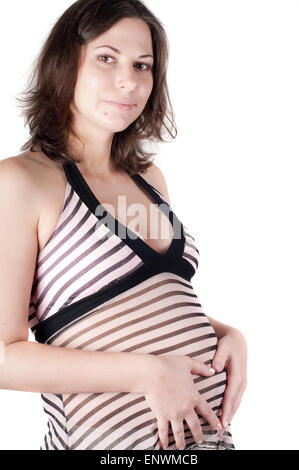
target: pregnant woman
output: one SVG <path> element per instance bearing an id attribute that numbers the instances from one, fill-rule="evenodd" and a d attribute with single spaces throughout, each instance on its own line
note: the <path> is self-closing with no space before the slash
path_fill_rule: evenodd
<path id="1" fill-rule="evenodd" d="M 142 140 L 155 139 L 162 141 L 162 127 L 166 128 L 167 108 L 169 101 L 166 77 L 168 57 L 167 38 L 161 23 L 140 0 L 79 0 L 68 8 L 54 26 L 41 52 L 29 87 L 21 101 L 31 136 L 20 155 L 3 160 L 0 165 L 1 260 L 0 277 L 0 339 L 5 344 L 5 362 L 1 364 L 0 389 L 40 392 L 49 427 L 41 439 L 40 450 L 127 450 L 192 449 L 235 450 L 230 423 L 246 387 L 246 342 L 241 332 L 206 316 L 192 286 L 192 279 L 198 267 L 199 251 L 194 237 L 172 209 L 164 176 L 142 147 Z M 28 342 L 28 325 L 35 337 L 35 342 Z M 169 122 L 174 126 L 172 112 Z"/>

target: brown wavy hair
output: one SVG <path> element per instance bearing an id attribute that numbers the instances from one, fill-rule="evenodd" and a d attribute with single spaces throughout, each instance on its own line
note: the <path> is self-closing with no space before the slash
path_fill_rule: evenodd
<path id="1" fill-rule="evenodd" d="M 72 127 L 73 117 L 70 107 L 73 100 L 81 54 L 81 47 L 95 39 L 123 18 L 138 18 L 143 20 L 151 30 L 154 54 L 153 81 L 153 89 L 146 106 L 141 115 L 125 130 L 114 134 L 111 150 L 111 158 L 114 167 L 125 170 L 130 174 L 138 172 L 143 173 L 153 164 L 149 159 L 156 153 L 146 153 L 142 146 L 142 141 L 147 139 L 158 142 L 167 142 L 163 138 L 162 131 L 164 127 L 173 139 L 177 136 L 177 131 L 166 79 L 169 56 L 169 45 L 163 25 L 141 0 L 78 0 L 65 11 L 53 27 L 36 61 L 25 90 L 17 100 L 22 108 L 22 115 L 25 119 L 25 126 L 29 125 L 30 138 L 21 148 L 21 150 L 41 150 L 52 160 L 62 163 L 69 161 L 81 162 L 68 148 L 68 141 L 70 134 L 76 135 Z M 171 128 L 166 125 L 169 120 Z M 174 135 L 170 132 L 174 128 Z"/>

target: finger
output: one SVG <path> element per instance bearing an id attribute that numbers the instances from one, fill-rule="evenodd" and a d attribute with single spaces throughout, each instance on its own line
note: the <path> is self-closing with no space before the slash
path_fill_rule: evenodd
<path id="1" fill-rule="evenodd" d="M 226 387 L 222 404 L 222 412 L 221 421 L 224 428 L 227 424 L 232 420 L 233 416 L 238 408 L 241 400 L 242 392 L 239 381 L 232 377 L 228 379 L 228 383 Z"/>
<path id="2" fill-rule="evenodd" d="M 222 417 L 221 420 L 225 426 L 232 421 L 233 418 L 240 405 L 242 398 L 243 392 L 244 391 L 240 390 L 236 397 L 233 399 L 233 403 L 230 409 L 225 410 L 223 415 L 223 419 Z"/>
<path id="3" fill-rule="evenodd" d="M 193 412 L 186 416 L 185 420 L 193 436 L 194 440 L 197 444 L 199 444 L 203 442 L 203 434 L 202 430 L 198 416 L 195 411 L 194 409 Z"/>
<path id="4" fill-rule="evenodd" d="M 221 422 L 212 409 L 205 399 L 204 401 L 202 396 L 199 395 L 198 402 L 195 407 L 195 409 L 206 421 L 210 423 L 211 427 L 217 431 L 217 432 L 221 430 L 222 428 Z"/>
<path id="5" fill-rule="evenodd" d="M 211 376 L 215 373 L 215 369 L 212 367 L 197 359 L 193 359 L 195 358 L 191 359 L 191 373 L 196 374 L 198 374 L 206 376 Z"/>
<path id="6" fill-rule="evenodd" d="M 183 421 L 181 420 L 172 420 L 171 423 L 172 429 L 176 444 L 177 450 L 181 450 L 185 449 L 185 435 Z"/>
<path id="7" fill-rule="evenodd" d="M 225 367 L 226 362 L 228 358 L 227 350 L 226 352 L 224 348 L 225 347 L 222 347 L 221 343 L 218 343 L 218 346 L 212 362 L 212 367 L 216 369 L 217 372 L 221 372 Z"/>
<path id="8" fill-rule="evenodd" d="M 229 422 L 231 421 L 236 412 L 239 407 L 241 402 L 241 398 L 242 394 L 240 393 L 239 393 L 234 402 L 234 404 L 231 410 L 231 412 L 227 420 Z"/>
<path id="9" fill-rule="evenodd" d="M 169 425 L 168 421 L 165 421 L 157 419 L 157 423 L 159 439 L 162 447 L 164 450 L 168 448 L 168 437 Z"/>

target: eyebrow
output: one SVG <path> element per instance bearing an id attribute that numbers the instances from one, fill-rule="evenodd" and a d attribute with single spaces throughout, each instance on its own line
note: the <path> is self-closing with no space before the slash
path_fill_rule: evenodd
<path id="1" fill-rule="evenodd" d="M 107 45 L 102 45 L 104 46 L 98 46 L 94 49 L 103 48 L 101 47 L 106 47 L 111 49 L 118 54 L 121 55 L 121 52 L 117 49 L 111 46 Z M 146 55 L 140 55 L 139 58 L 145 58 L 150 57 L 154 59 L 154 57 L 153 56 L 149 54 L 144 54 Z"/>

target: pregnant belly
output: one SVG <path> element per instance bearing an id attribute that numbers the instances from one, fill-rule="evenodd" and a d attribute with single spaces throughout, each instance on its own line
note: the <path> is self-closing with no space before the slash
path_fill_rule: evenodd
<path id="1" fill-rule="evenodd" d="M 207 364 L 211 364 L 217 345 L 217 337 L 200 304 L 191 284 L 175 274 L 161 273 L 124 292 L 99 306 L 94 306 L 74 322 L 66 326 L 51 339 L 50 343 L 56 346 L 96 351 L 125 352 L 160 355 L 184 355 L 199 359 Z M 155 422 L 155 417 L 144 396 L 140 394 L 121 392 L 103 392 L 105 393 L 59 394 L 61 400 L 59 405 L 56 398 L 56 407 L 61 407 L 65 423 L 64 438 L 68 440 L 67 446 L 73 450 L 130 450 L 161 449 Z M 221 408 L 226 382 L 226 372 L 224 371 L 211 377 L 193 375 L 195 385 L 198 391 L 210 405 L 217 415 L 221 416 Z M 215 446 L 217 442 L 216 433 L 203 418 L 199 415 L 206 443 L 211 446 Z M 185 436 L 186 446 L 194 444 L 193 436 L 185 422 Z M 176 449 L 175 442 L 170 426 L 169 433 L 169 449 Z M 51 394 L 43 394 L 45 401 L 51 402 Z M 55 419 L 50 423 L 55 427 Z"/>

